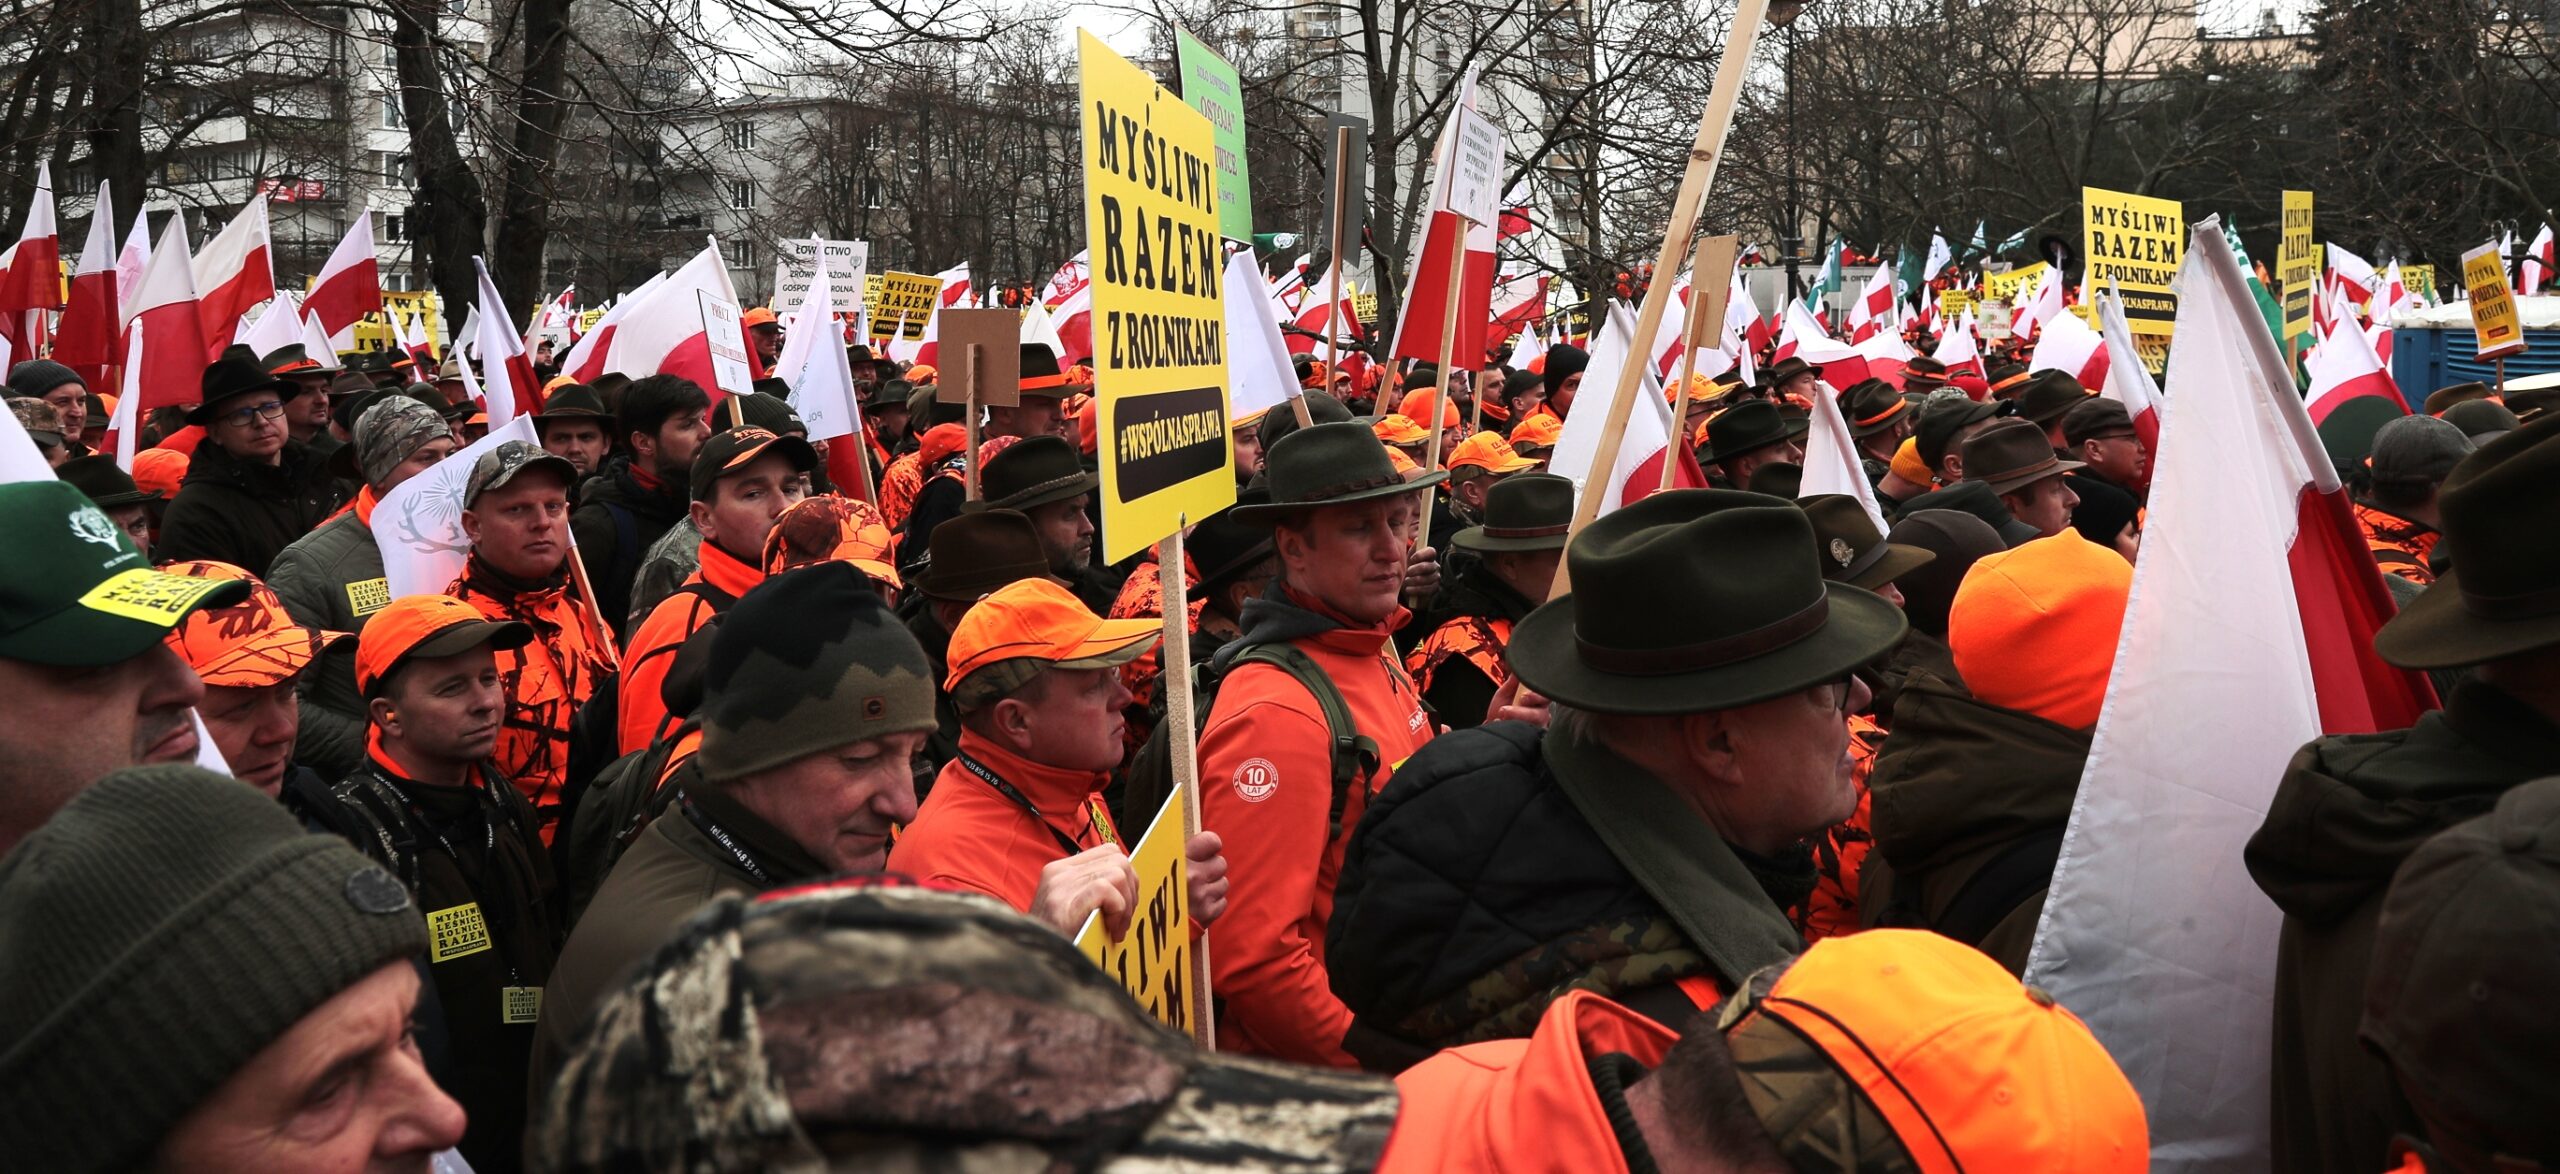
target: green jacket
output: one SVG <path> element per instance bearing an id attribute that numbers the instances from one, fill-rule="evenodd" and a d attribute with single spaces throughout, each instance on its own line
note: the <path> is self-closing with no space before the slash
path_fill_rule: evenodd
<path id="1" fill-rule="evenodd" d="M 360 633 L 372 614 L 390 602 L 383 561 L 370 528 L 350 508 L 284 548 L 275 559 L 266 579 L 297 623 L 329 631 Z M 367 717 L 354 677 L 355 641 L 348 640 L 325 652 L 299 680 L 299 722 L 295 760 L 326 778 L 339 778 L 355 769 L 365 757 Z"/>
<path id="2" fill-rule="evenodd" d="M 2454 824 L 2487 812 L 2506 789 L 2560 771 L 2560 727 L 2497 688 L 2474 680 L 2456 687 L 2443 710 L 2425 715 L 2408 730 L 2320 738 L 2297 751 L 2275 793 L 2265 820 L 2243 855 L 2253 879 L 2284 913 L 2275 985 L 2272 1090 L 2273 1169 L 2286 1172 L 2381 1169 L 2394 1131 L 2425 1136 L 2382 1063 L 2364 1050 L 2357 1036 L 2380 905 L 2398 868 L 2422 842 Z"/>
<path id="3" fill-rule="evenodd" d="M 1901 690 L 1869 781 L 1870 827 L 1876 840 L 1859 876 L 1861 924 L 1920 925 L 1945 932 L 1942 921 L 1975 877 L 2034 837 L 2057 835 L 2070 816 L 2093 731 L 2071 729 L 2027 713 L 1991 705 L 1924 668 L 1913 669 Z M 2048 865 L 2028 890 L 1973 944 L 2016 975 L 2024 969 L 2051 875 Z"/>

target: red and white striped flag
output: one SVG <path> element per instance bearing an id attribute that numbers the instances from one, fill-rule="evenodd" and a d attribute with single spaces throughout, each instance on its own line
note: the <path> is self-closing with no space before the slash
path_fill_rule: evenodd
<path id="1" fill-rule="evenodd" d="M 716 246 L 711 244 L 653 289 L 627 297 L 598 373 L 619 372 L 638 378 L 660 373 L 680 375 L 703 387 L 716 405 L 726 394 L 718 385 L 713 369 L 710 343 L 703 324 L 700 295 L 709 293 L 735 307 L 737 300 L 725 263 Z M 755 353 L 741 325 L 737 344 L 745 348 L 753 372 Z"/>
<path id="2" fill-rule="evenodd" d="M 653 275 L 634 290 L 614 300 L 592 328 L 583 334 L 560 361 L 560 370 L 582 383 L 590 383 L 613 368 L 607 366 L 615 331 L 622 317 L 665 282 L 666 274 Z"/>
<path id="3" fill-rule="evenodd" d="M 303 303 L 305 312 L 317 318 L 333 346 L 352 345 L 352 328 L 367 314 L 381 312 L 384 306 L 369 211 L 360 212 L 327 260 Z"/>
<path id="4" fill-rule="evenodd" d="M 2129 325 L 2123 314 L 2120 291 L 2111 277 L 2109 295 L 2097 299 L 2101 333 L 2106 341 L 2110 359 L 2100 393 L 2124 404 L 2140 441 L 2155 458 L 2145 466 L 2144 485 L 2148 484 L 2150 469 L 2155 468 L 2159 442 L 2160 392 L 2134 346 Z"/>
<path id="5" fill-rule="evenodd" d="M 1847 309 L 1847 324 L 1852 344 L 1863 342 L 1880 332 L 1898 330 L 1899 322 L 1895 309 L 1894 268 L 1890 262 L 1880 264 L 1858 298 L 1850 303 Z"/>
<path id="6" fill-rule="evenodd" d="M 89 387 L 108 387 L 107 368 L 116 362 L 120 324 L 112 205 L 108 183 L 101 181 L 86 240 L 70 286 L 69 297 L 54 339 L 53 358 L 77 371 Z"/>
<path id="7" fill-rule="evenodd" d="M 185 243 L 182 216 L 172 215 L 137 287 L 128 328 L 146 337 L 139 379 L 141 410 L 198 403 L 201 398 L 203 371 L 221 344 L 209 344 Z M 227 345 L 231 337 L 230 320 L 214 338 Z"/>
<path id="8" fill-rule="evenodd" d="M 1675 424 L 1660 383 L 1644 370 L 1630 389 L 1637 401 L 1630 406 L 1613 470 L 1597 471 L 1598 452 L 1610 406 L 1598 399 L 1584 399 L 1586 407 L 1569 415 L 1550 461 L 1550 471 L 1574 481 L 1578 492 L 1602 494 L 1595 517 L 1659 491 L 1664 460 L 1677 459 L 1673 488 L 1703 488 L 1707 483 L 1689 444 L 1672 444 Z M 1623 303 L 1614 303 L 1594 344 L 1584 374 L 1584 386 L 1603 396 L 1615 392 L 1623 364 L 1639 361 L 1634 343 L 1635 313 Z"/>
<path id="9" fill-rule="evenodd" d="M 513 328 L 511 319 L 482 259 L 475 255 L 474 263 L 478 284 L 478 332 L 473 344 L 482 370 L 481 378 L 491 429 L 500 428 L 519 415 L 530 416 L 541 410 L 541 391 L 521 336 Z"/>
<path id="10" fill-rule="evenodd" d="M 2267 1169 L 2271 1015 L 2280 914 L 2242 867 L 2242 849 L 2261 824 L 2287 760 L 2313 736 L 2405 726 L 2433 703 L 2423 676 L 2382 665 L 2370 642 L 2392 603 L 2217 219 L 2196 224 L 2183 274 L 2168 383 L 2180 389 L 2164 438 L 2112 672 L 2025 976 L 2085 1019 L 2143 1098 L 2154 1155 L 2182 1169 Z"/>
<path id="11" fill-rule="evenodd" d="M 251 309 L 275 296 L 276 290 L 272 269 L 267 196 L 261 192 L 213 239 L 192 259 L 192 280 L 199 297 L 199 318 L 210 349 L 205 356 L 206 363 L 217 358 L 233 327 Z"/>
<path id="12" fill-rule="evenodd" d="M 2055 314 L 2046 322 L 2030 363 L 2030 371 L 2057 370 L 2072 375 L 2083 387 L 2094 391 L 2103 388 L 2110 365 L 2104 338 L 2072 312 Z"/>
<path id="13" fill-rule="evenodd" d="M 1432 199 L 1425 207 L 1421 247 L 1408 274 L 1389 358 L 1437 362 L 1450 291 L 1449 277 L 1453 261 L 1464 266 L 1459 278 L 1455 338 L 1448 347 L 1452 365 L 1472 370 L 1484 361 L 1493 285 L 1497 266 L 1495 225 L 1471 225 L 1455 212 L 1446 210 L 1451 185 L 1459 107 L 1473 110 L 1478 102 L 1475 78 L 1471 72 L 1462 86 L 1435 150 Z"/>
<path id="14" fill-rule="evenodd" d="M 936 275 L 943 282 L 939 294 L 939 307 L 962 306 L 971 289 L 971 277 L 968 262 L 963 262 Z"/>
<path id="15" fill-rule="evenodd" d="M 2013 320 L 2013 330 L 2020 340 L 2033 340 L 2049 320 L 2064 311 L 2064 292 L 2061 271 L 2049 265 L 2043 272 L 2035 289 L 2027 301 L 2019 305 Z"/>
<path id="16" fill-rule="evenodd" d="M 2544 286 L 2551 281 L 2556 268 L 2560 268 L 2560 255 L 2555 255 L 2554 230 L 2548 223 L 2543 223 L 2532 241 L 2520 266 L 2521 278 L 2518 294 L 2522 296 L 2533 296 L 2542 292 Z"/>
<path id="17" fill-rule="evenodd" d="M 115 259 L 117 302 L 120 308 L 132 306 L 144 270 L 151 254 L 147 212 L 138 211 Z"/>
<path id="18" fill-rule="evenodd" d="M 2363 396 L 2381 397 L 2404 415 L 2407 411 L 2407 402 L 2363 329 L 2350 321 L 2341 321 L 2322 337 L 2321 342 L 2302 362 L 2310 383 L 2306 395 L 2306 412 L 2315 427 L 2346 401 Z"/>
<path id="19" fill-rule="evenodd" d="M 47 324 L 46 314 L 64 305 L 60 272 L 60 247 L 49 161 L 40 159 L 36 187 L 19 236 L 0 271 L 0 335 L 11 339 L 18 354 L 30 358 L 40 354 Z"/>

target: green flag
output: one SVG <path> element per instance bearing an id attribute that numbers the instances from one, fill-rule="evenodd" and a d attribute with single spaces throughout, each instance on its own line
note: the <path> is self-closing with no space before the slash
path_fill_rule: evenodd
<path id="1" fill-rule="evenodd" d="M 1808 288 L 1804 299 L 1808 308 L 1818 315 L 1823 311 L 1823 298 L 1842 288 L 1842 253 L 1845 246 L 1843 241 L 1835 240 L 1828 253 L 1824 265 Z"/>

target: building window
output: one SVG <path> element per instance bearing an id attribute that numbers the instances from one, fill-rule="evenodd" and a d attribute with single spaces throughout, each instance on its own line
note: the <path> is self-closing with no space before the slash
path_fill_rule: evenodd
<path id="1" fill-rule="evenodd" d="M 732 210 L 745 211 L 754 209 L 755 186 L 753 182 L 748 180 L 733 180 L 728 182 L 728 205 Z"/>
<path id="2" fill-rule="evenodd" d="M 406 271 L 391 271 L 383 275 L 383 289 L 396 292 L 406 292 L 411 290 L 411 275 Z"/>
<path id="3" fill-rule="evenodd" d="M 729 267 L 735 269 L 752 269 L 755 265 L 754 241 L 741 239 L 723 242 L 721 247 L 724 258 Z"/>
<path id="4" fill-rule="evenodd" d="M 402 242 L 408 240 L 407 225 L 407 217 L 402 214 L 386 214 L 383 218 L 383 240 L 391 242 Z"/>
<path id="5" fill-rule="evenodd" d="M 391 94 L 383 97 L 381 101 L 381 127 L 388 129 L 399 129 L 405 126 L 404 116 L 401 106 L 400 95 Z"/>
<path id="6" fill-rule="evenodd" d="M 743 151 L 752 150 L 756 144 L 755 128 L 752 122 L 741 121 L 724 124 L 724 136 L 727 148 L 734 151 Z"/>

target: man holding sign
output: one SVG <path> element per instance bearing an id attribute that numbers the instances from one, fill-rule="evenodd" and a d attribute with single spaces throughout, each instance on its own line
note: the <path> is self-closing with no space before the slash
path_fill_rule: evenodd
<path id="1" fill-rule="evenodd" d="M 1047 867 L 1065 860 L 1072 883 L 1051 885 L 1046 897 L 1090 909 L 1097 901 L 1108 922 L 1123 922 L 1134 910 L 1137 877 L 1100 795 L 1122 757 L 1128 691 L 1117 670 L 1156 646 L 1162 624 L 1154 620 L 1102 620 L 1051 579 L 1029 578 L 1004 586 L 968 611 L 952 635 L 945 688 L 962 719 L 958 756 L 943 771 L 888 858 L 889 871 L 980 891 L 1052 923 L 1054 911 L 1037 907 Z M 1226 903 L 1225 865 L 1218 836 L 1204 831 L 1186 844 L 1189 903 L 1200 926 L 1214 922 Z"/>

